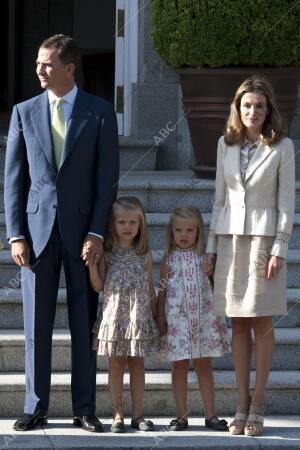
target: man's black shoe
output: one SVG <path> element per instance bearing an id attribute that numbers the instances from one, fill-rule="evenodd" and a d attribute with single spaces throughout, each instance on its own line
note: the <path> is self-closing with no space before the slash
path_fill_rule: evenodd
<path id="1" fill-rule="evenodd" d="M 25 414 L 19 419 L 14 423 L 13 428 L 14 430 L 19 431 L 26 431 L 31 430 L 35 428 L 39 425 L 45 425 L 49 422 L 47 416 L 43 416 L 38 412 L 34 414 Z"/>
<path id="2" fill-rule="evenodd" d="M 76 426 L 81 427 L 85 430 L 91 432 L 102 432 L 104 431 L 101 423 L 96 416 L 92 415 L 85 415 L 83 416 L 74 416 L 73 421 L 73 425 Z"/>

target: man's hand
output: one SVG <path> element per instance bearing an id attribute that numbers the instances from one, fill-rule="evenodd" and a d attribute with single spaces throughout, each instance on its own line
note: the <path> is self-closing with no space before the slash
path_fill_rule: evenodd
<path id="1" fill-rule="evenodd" d="M 84 261 L 86 266 L 94 264 L 97 264 L 102 256 L 103 250 L 103 242 L 101 238 L 97 236 L 90 234 L 88 234 L 83 243 L 82 249 L 81 256 Z"/>
<path id="2" fill-rule="evenodd" d="M 278 273 L 281 269 L 284 263 L 284 258 L 278 257 L 280 256 L 274 256 L 274 255 L 269 257 L 271 258 L 266 266 L 266 275 L 269 280 Z"/>
<path id="3" fill-rule="evenodd" d="M 30 256 L 30 249 L 28 244 L 26 240 L 25 239 L 21 239 L 19 240 L 13 241 L 11 245 L 11 253 L 14 260 L 18 266 L 30 268 L 29 262 Z"/>

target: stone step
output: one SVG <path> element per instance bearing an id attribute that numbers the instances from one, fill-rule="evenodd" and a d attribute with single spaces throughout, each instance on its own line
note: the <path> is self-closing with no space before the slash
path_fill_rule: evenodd
<path id="1" fill-rule="evenodd" d="M 268 414 L 300 414 L 300 371 L 271 371 L 266 394 Z M 145 379 L 145 391 L 144 414 L 148 416 L 175 416 L 175 405 L 172 392 L 171 376 L 170 372 L 155 372 L 146 372 Z M 0 417 L 5 418 L 19 416 L 23 410 L 25 374 L 0 374 Z M 214 371 L 216 399 L 216 410 L 220 416 L 234 413 L 236 400 L 236 381 L 234 371 L 218 371 Z M 59 417 L 70 416 L 72 412 L 70 388 L 71 378 L 69 373 L 53 373 L 49 415 Z M 108 373 L 99 373 L 97 377 L 97 413 L 99 417 L 111 416 L 111 406 L 109 393 L 107 388 L 108 378 Z M 197 414 L 203 414 L 203 409 L 194 372 L 190 370 L 189 377 L 188 410 L 190 415 Z M 131 408 L 129 378 L 126 372 L 124 380 L 124 404 L 125 415 L 130 416 Z M 251 371 L 251 387 L 255 380 L 255 373 Z"/>
<path id="2" fill-rule="evenodd" d="M 142 170 L 142 171 L 149 170 L 155 170 L 156 166 L 156 159 L 159 148 L 154 142 L 153 140 L 138 140 L 135 138 L 129 137 L 125 137 L 119 136 L 120 154 L 120 167 L 122 171 L 130 173 Z"/>
<path id="3" fill-rule="evenodd" d="M 289 329 L 281 328 L 275 329 L 276 343 L 272 366 L 272 370 L 297 370 L 300 366 L 300 328 Z M 23 330 L 0 330 L 0 372 L 24 372 L 24 334 Z M 68 330 L 58 330 L 54 330 L 53 339 L 52 368 L 56 372 L 67 372 L 71 370 L 71 338 Z M 156 356 L 145 358 L 145 366 L 146 370 L 170 370 L 170 363 L 159 359 Z M 233 370 L 232 357 L 230 353 L 224 357 L 218 358 L 213 358 L 213 367 L 218 370 Z M 103 371 L 108 371 L 107 358 L 98 356 L 98 370 Z M 253 360 L 253 368 L 255 367 Z"/>
<path id="4" fill-rule="evenodd" d="M 0 287 L 0 329 L 18 329 L 23 328 L 23 312 L 21 290 L 18 288 L 14 289 L 9 287 L 6 289 Z M 294 288 L 289 288 L 287 291 L 288 314 L 284 316 L 278 316 L 274 317 L 274 323 L 277 328 L 293 328 L 300 327 L 300 289 Z M 68 328 L 67 306 L 66 299 L 66 292 L 65 288 L 60 288 L 58 294 L 57 309 L 56 307 L 55 329 L 59 329 Z M 228 319 L 228 323 L 230 326 L 230 322 Z"/>
<path id="5" fill-rule="evenodd" d="M 13 329 L 9 330 L 0 330 L 0 372 L 24 372 L 24 331 L 21 329 Z M 71 371 L 71 337 L 68 329 L 55 329 L 53 334 L 52 345 L 53 350 L 52 355 L 52 368 L 54 372 L 67 372 Z M 147 357 L 145 360 L 145 366 L 146 370 L 170 370 L 171 366 L 169 362 L 161 361 L 154 357 Z M 103 372 L 108 370 L 108 362 L 107 358 L 98 356 L 97 361 L 97 366 L 99 370 Z"/>
<path id="6" fill-rule="evenodd" d="M 21 289 L 8 286 L 9 287 L 0 290 L 0 329 L 17 329 L 23 328 L 23 310 Z M 57 302 L 55 323 L 54 327 L 59 329 L 68 328 L 67 304 L 66 299 L 66 288 L 60 288 L 58 292 L 58 298 Z M 300 296 L 300 289 L 299 294 Z"/>
<path id="7" fill-rule="evenodd" d="M 151 417 L 155 426 L 155 431 L 150 433 L 130 429 L 130 418 L 125 418 L 126 434 L 116 435 L 109 430 L 113 420 L 109 415 L 101 418 L 105 433 L 99 434 L 88 433 L 80 428 L 72 427 L 71 417 L 50 419 L 48 425 L 24 433 L 20 433 L 13 430 L 14 419 L 0 419 L 0 449 L 17 450 L 21 449 L 26 450 L 76 450 L 108 450 L 112 449 L 133 450 L 152 450 L 156 449 L 169 450 L 181 449 L 190 450 L 219 450 L 223 449 L 238 450 L 243 449 L 248 450 L 252 448 L 262 450 L 299 449 L 300 433 L 300 416 L 288 416 L 266 415 L 264 423 L 264 432 L 262 437 L 256 438 L 251 438 L 244 436 L 232 436 L 227 432 L 214 431 L 204 427 L 204 417 L 189 417 L 189 425 L 188 429 L 179 433 L 175 431 L 169 431 L 168 426 L 175 414 L 169 417 Z M 233 416 L 224 418 L 230 423 Z"/>
<path id="8" fill-rule="evenodd" d="M 6 140 L 6 136 L 2 135 L 0 131 L 0 168 L 1 182 L 3 178 L 3 177 L 5 161 L 5 156 Z"/>
<path id="9" fill-rule="evenodd" d="M 192 171 L 144 171 L 140 170 L 135 172 L 131 171 L 125 171 L 120 174 L 118 195 L 133 195 L 138 197 L 141 201 L 146 212 L 169 212 L 176 207 L 190 205 L 196 206 L 200 209 L 202 213 L 210 213 L 213 206 L 215 182 L 211 180 L 197 179 Z M 300 212 L 300 181 L 296 181 L 296 212 Z M 4 212 L 3 199 L 3 175 L 0 174 L 0 212 Z"/>
<path id="10" fill-rule="evenodd" d="M 148 227 L 148 231 L 149 243 L 151 249 L 156 250 L 163 250 L 165 243 L 165 238 L 170 215 L 169 213 L 146 213 L 146 219 Z M 294 217 L 294 225 L 292 235 L 289 242 L 289 248 L 292 249 L 300 248 L 300 213 L 296 213 Z M 0 245 L 2 248 L 9 249 L 10 247 L 6 237 L 5 221 L 5 217 L 4 213 L 0 213 Z M 208 233 L 211 217 L 211 213 L 203 213 L 203 219 L 205 227 L 205 231 L 206 239 Z"/>
<path id="11" fill-rule="evenodd" d="M 169 221 L 170 213 L 146 213 L 146 217 L 148 228 L 148 232 L 150 247 L 154 250 L 160 250 L 164 249 L 167 228 Z M 289 249 L 300 249 L 300 213 L 296 213 L 294 216 L 294 225 L 292 235 L 289 242 Z M 204 223 L 206 240 L 211 220 L 211 213 L 203 213 L 202 215 Z"/>
<path id="12" fill-rule="evenodd" d="M 130 172 L 155 170 L 156 166 L 156 156 L 160 146 L 156 146 L 153 140 L 143 140 L 127 137 L 119 136 L 120 156 L 120 167 L 123 172 Z M 6 143 L 7 137 L 0 134 L 0 174 L 4 173 Z"/>
<path id="13" fill-rule="evenodd" d="M 121 174 L 119 184 L 119 190 L 118 195 L 136 195 L 142 202 L 146 212 L 169 212 L 176 207 L 190 205 L 198 207 L 202 213 L 211 212 L 214 198 L 215 181 L 196 178 L 192 171 L 141 171 L 135 174 L 129 173 Z M 296 181 L 296 212 L 300 212 L 300 181 Z"/>
<path id="14" fill-rule="evenodd" d="M 2 290 L 19 287 L 21 276 L 21 271 L 12 260 L 10 250 L 2 250 L 0 253 L 0 297 L 5 294 Z M 287 264 L 288 264 L 287 287 L 289 288 L 296 288 L 300 287 L 300 254 L 299 250 L 292 249 L 288 251 Z M 159 279 L 159 268 L 163 255 L 163 251 L 159 250 L 153 250 L 152 252 L 154 264 L 153 276 L 155 284 L 158 285 Z M 62 273 L 60 284 L 60 287 L 65 287 L 65 281 Z"/>

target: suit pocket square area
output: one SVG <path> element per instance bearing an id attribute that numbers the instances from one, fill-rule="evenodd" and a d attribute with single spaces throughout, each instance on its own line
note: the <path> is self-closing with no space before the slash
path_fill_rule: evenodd
<path id="1" fill-rule="evenodd" d="M 26 212 L 29 213 L 33 214 L 37 212 L 39 207 L 39 204 L 37 203 L 28 203 L 26 208 Z"/>

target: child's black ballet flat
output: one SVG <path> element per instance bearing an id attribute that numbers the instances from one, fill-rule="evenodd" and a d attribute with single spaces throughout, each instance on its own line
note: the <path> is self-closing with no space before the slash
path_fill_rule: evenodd
<path id="1" fill-rule="evenodd" d="M 177 418 L 170 421 L 169 430 L 172 431 L 182 431 L 188 428 L 188 421 L 187 419 Z"/>
<path id="2" fill-rule="evenodd" d="M 227 421 L 224 419 L 218 419 L 217 416 L 213 416 L 209 419 L 205 419 L 205 426 L 208 428 L 215 429 L 213 430 L 220 431 L 227 431 L 229 430 Z M 214 421 L 214 419 L 217 419 L 217 421 Z"/>
<path id="3" fill-rule="evenodd" d="M 137 429 L 141 431 L 154 431 L 154 425 L 152 421 L 150 420 L 146 420 L 142 417 L 138 417 L 137 419 L 132 419 L 131 423 L 131 427 L 135 429 Z"/>

